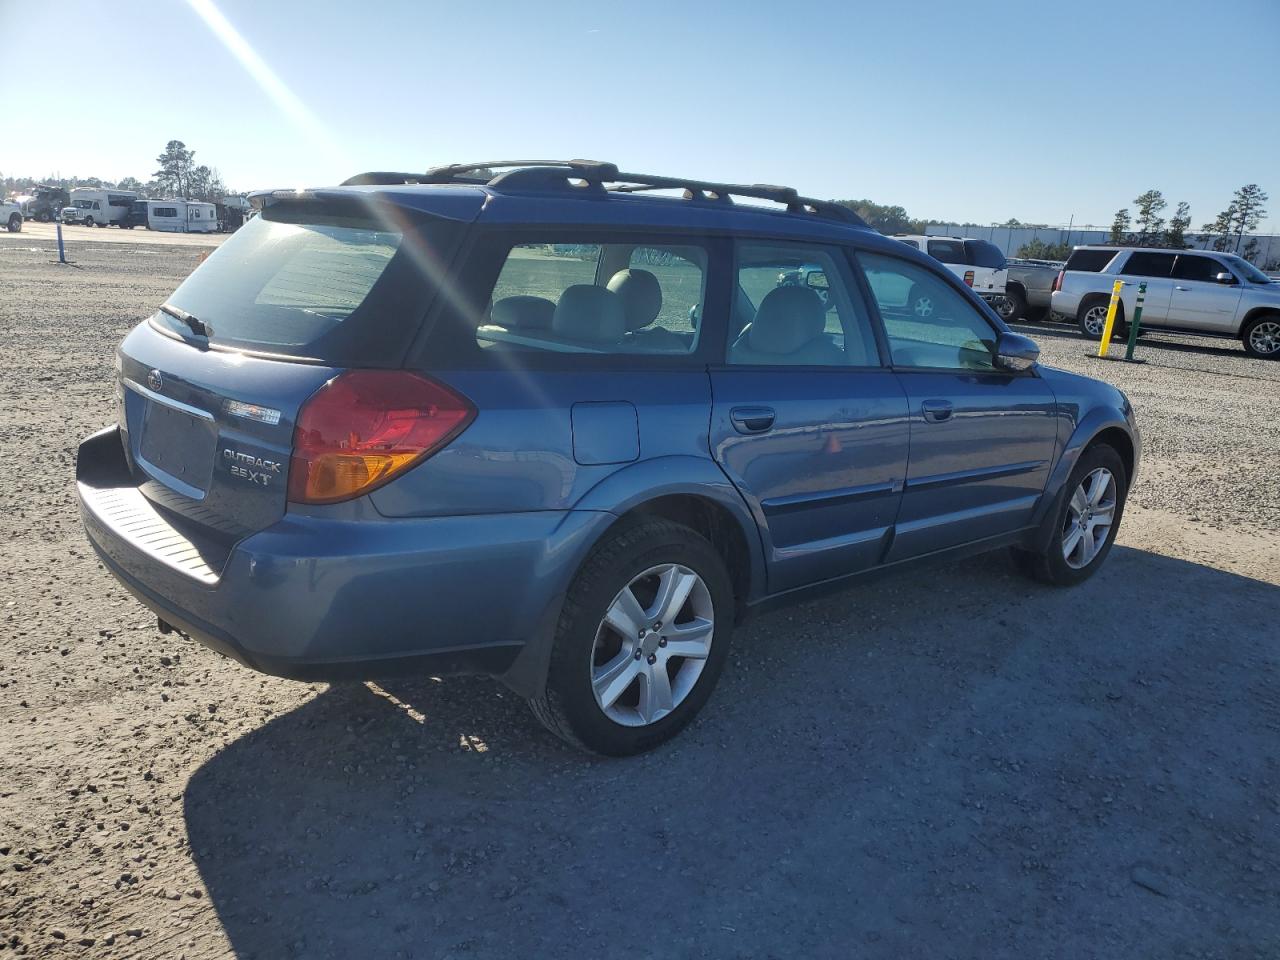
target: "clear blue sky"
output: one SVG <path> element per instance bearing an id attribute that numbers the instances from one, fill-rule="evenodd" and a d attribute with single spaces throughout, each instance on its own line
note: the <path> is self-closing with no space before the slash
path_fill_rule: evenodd
<path id="1" fill-rule="evenodd" d="M 1102 224 L 1149 186 L 1191 203 L 1194 227 L 1214 217 L 1241 183 L 1257 182 L 1271 194 L 1269 228 L 1280 221 L 1280 0 L 1241 0 L 1222 6 L 1201 2 L 830 2 L 511 2 L 211 0 L 275 78 L 252 75 L 194 7 L 207 0 L 131 0 L 87 2 L 0 0 L 0 34 L 16 47 L 0 72 L 0 114 L 21 136 L 0 141 L 0 173 L 149 178 L 166 140 L 181 139 L 237 189 L 328 184 L 364 169 L 418 169 L 444 162 L 475 159 L 586 157 L 616 161 L 626 168 L 734 181 L 786 183 L 814 195 L 902 204 L 913 216 L 986 222 L 1008 219 Z"/>

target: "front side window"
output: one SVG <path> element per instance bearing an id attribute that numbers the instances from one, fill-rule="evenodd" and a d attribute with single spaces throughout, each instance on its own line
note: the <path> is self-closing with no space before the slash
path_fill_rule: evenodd
<path id="1" fill-rule="evenodd" d="M 883 255 L 862 253 L 858 257 L 886 329 L 895 366 L 988 371 L 994 369 L 993 357 L 997 333 L 973 304 L 942 278 L 921 266 Z"/>
<path id="2" fill-rule="evenodd" d="M 1207 256 L 1187 254 L 1179 254 L 1177 260 L 1173 275 L 1179 279 L 1202 282 L 1216 282 L 1217 273 L 1229 272 L 1225 266 L 1215 259 Z"/>
<path id="3" fill-rule="evenodd" d="M 727 359 L 730 364 L 781 365 L 879 366 L 880 361 L 870 322 L 859 302 L 850 297 L 843 254 L 833 248 L 785 242 L 742 242 L 737 250 L 737 278 Z"/>
<path id="4" fill-rule="evenodd" d="M 1133 252 L 1120 270 L 1123 275 L 1158 278 L 1167 278 L 1171 276 L 1176 255 L 1164 253 Z"/>
<path id="5" fill-rule="evenodd" d="M 688 355 L 696 349 L 708 261 L 706 248 L 693 244 L 577 243 L 527 242 L 509 246 L 485 313 L 476 330 L 476 343 L 485 351 L 533 350 L 559 353 Z"/>
<path id="6" fill-rule="evenodd" d="M 175 218 L 177 215 L 177 211 L 175 207 L 156 207 L 153 212 L 157 218 Z"/>

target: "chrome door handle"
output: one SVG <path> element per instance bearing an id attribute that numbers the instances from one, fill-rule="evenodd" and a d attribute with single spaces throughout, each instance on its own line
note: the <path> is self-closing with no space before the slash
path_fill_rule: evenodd
<path id="1" fill-rule="evenodd" d="M 1174 289 L 1180 291 L 1188 291 L 1191 289 L 1186 287 L 1178 285 L 1175 285 Z"/>

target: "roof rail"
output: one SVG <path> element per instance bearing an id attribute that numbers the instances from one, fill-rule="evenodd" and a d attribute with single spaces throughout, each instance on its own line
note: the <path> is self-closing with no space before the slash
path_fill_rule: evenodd
<path id="1" fill-rule="evenodd" d="M 620 172 L 615 163 L 575 159 L 559 161 L 490 161 L 433 167 L 420 173 L 372 172 L 359 174 L 344 181 L 343 185 L 392 185 L 422 183 L 463 183 L 500 189 L 547 190 L 585 190 L 595 196 L 605 196 L 608 192 L 633 193 L 657 190 L 682 190 L 687 201 L 732 205 L 734 196 L 766 200 L 780 204 L 790 213 L 810 215 L 866 227 L 865 221 L 855 212 L 839 203 L 802 196 L 792 187 L 763 184 L 736 184 L 624 172 Z"/>

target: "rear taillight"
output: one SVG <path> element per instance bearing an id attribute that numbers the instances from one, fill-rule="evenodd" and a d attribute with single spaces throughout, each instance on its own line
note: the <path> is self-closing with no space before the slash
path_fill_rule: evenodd
<path id="1" fill-rule="evenodd" d="M 297 417 L 287 490 L 291 502 L 312 504 L 331 503 L 360 496 L 398 476 L 450 442 L 468 426 L 477 412 L 468 400 L 439 383 L 408 371 L 347 371 L 327 383 L 307 400 Z"/>
<path id="2" fill-rule="evenodd" d="M 975 273 L 972 269 L 964 272 L 963 280 L 966 285 L 972 287 L 974 284 Z"/>
<path id="3" fill-rule="evenodd" d="M 1053 283 L 1051 292 L 1061 291 L 1064 278 L 1065 270 L 1060 270 L 1057 275 Z"/>

